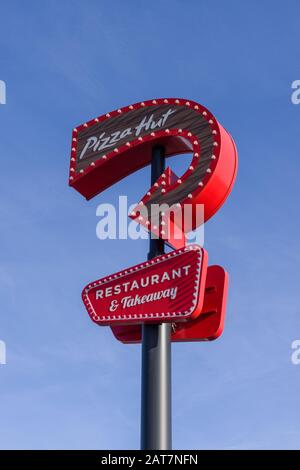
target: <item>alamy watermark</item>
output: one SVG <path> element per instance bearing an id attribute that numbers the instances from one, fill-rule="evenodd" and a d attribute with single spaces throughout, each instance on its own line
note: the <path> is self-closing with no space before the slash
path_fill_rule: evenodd
<path id="1" fill-rule="evenodd" d="M 190 204 L 174 204 L 170 206 L 166 204 L 132 204 L 128 206 L 128 198 L 124 195 L 119 196 L 117 207 L 109 203 L 103 203 L 99 205 L 96 210 L 96 216 L 100 218 L 96 227 L 96 237 L 101 240 L 109 239 L 114 240 L 119 239 L 147 239 L 151 233 L 151 238 L 160 238 L 166 241 L 172 239 L 176 241 L 181 240 L 184 234 L 188 243 L 196 243 L 201 246 L 204 246 L 204 206 L 201 204 L 194 205 Z M 192 230 L 193 227 L 197 227 L 196 229 Z"/>
<path id="2" fill-rule="evenodd" d="M 6 343 L 2 340 L 0 340 L 0 365 L 5 365 L 6 363 Z"/>
<path id="3" fill-rule="evenodd" d="M 6 104 L 6 83 L 2 80 L 0 80 L 0 104 Z"/>
<path id="4" fill-rule="evenodd" d="M 291 85 L 292 90 L 294 90 L 291 95 L 291 99 L 292 103 L 296 105 L 300 104 L 300 80 L 294 80 Z"/>
<path id="5" fill-rule="evenodd" d="M 292 354 L 291 355 L 291 362 L 295 365 L 300 365 L 300 341 L 298 338 L 291 343 L 291 347 L 293 350 Z"/>

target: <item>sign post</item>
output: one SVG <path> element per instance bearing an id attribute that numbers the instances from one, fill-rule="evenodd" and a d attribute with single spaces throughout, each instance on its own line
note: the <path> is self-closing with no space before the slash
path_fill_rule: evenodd
<path id="1" fill-rule="evenodd" d="M 220 208 L 227 198 L 233 186 L 237 171 L 237 153 L 233 139 L 207 108 L 193 101 L 180 98 L 159 98 L 129 105 L 97 117 L 73 129 L 70 162 L 69 184 L 88 200 L 137 170 L 151 163 L 151 187 L 129 215 L 135 222 L 146 227 L 150 234 L 150 248 L 147 261 L 89 283 L 82 291 L 82 300 L 92 321 L 99 325 L 110 326 L 116 338 L 125 344 L 142 342 L 141 399 L 141 450 L 170 450 L 172 446 L 171 411 L 171 342 L 210 341 L 219 337 L 223 331 L 224 325 L 228 279 L 226 271 L 220 266 L 207 266 L 207 252 L 199 245 L 187 245 L 186 235 L 210 219 Z M 192 160 L 182 175 L 177 176 L 170 167 L 165 168 L 165 158 L 192 152 Z M 165 244 L 175 251 L 165 253 Z"/>
<path id="2" fill-rule="evenodd" d="M 169 450 L 172 446 L 171 417 L 171 323 L 162 323 L 160 324 L 144 324 L 142 327 L 142 370 L 141 375 L 142 379 L 141 390 L 141 450 L 155 449 L 160 450 Z M 161 146 L 156 146 L 152 148 L 151 171 L 151 185 L 153 185 L 165 169 L 165 149 Z M 159 238 L 153 238 L 150 233 L 150 250 L 148 256 L 149 260 L 164 253 L 164 241 Z"/>

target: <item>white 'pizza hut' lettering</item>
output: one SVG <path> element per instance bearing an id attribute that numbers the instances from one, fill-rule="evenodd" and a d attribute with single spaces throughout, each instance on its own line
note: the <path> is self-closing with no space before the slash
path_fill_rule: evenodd
<path id="1" fill-rule="evenodd" d="M 138 125 L 134 128 L 129 127 L 122 131 L 118 131 L 114 132 L 107 136 L 106 136 L 104 131 L 99 137 L 95 136 L 92 136 L 88 138 L 84 147 L 79 157 L 79 160 L 83 159 L 85 155 L 88 150 L 92 150 L 94 152 L 98 152 L 116 145 L 119 141 L 130 135 L 134 134 L 137 138 L 141 133 L 143 131 L 151 131 L 157 128 L 161 128 L 165 126 L 169 116 L 175 112 L 175 110 L 170 109 L 162 115 L 158 120 L 154 120 L 154 113 L 149 116 L 145 116 Z"/>

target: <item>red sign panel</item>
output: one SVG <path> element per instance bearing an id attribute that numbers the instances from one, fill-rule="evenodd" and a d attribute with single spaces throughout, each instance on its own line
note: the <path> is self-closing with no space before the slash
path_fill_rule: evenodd
<path id="1" fill-rule="evenodd" d="M 177 322 L 197 318 L 202 309 L 207 268 L 207 254 L 205 250 L 195 244 L 188 247 L 165 254 L 107 277 L 88 284 L 82 292 L 82 298 L 91 319 L 99 325 L 107 325 L 152 322 Z"/>
<path id="2" fill-rule="evenodd" d="M 222 334 L 224 327 L 225 316 L 228 285 L 228 273 L 220 266 L 209 266 L 207 272 L 203 307 L 200 315 L 194 320 L 188 322 L 174 323 L 171 336 L 172 342 L 182 342 L 215 340 Z M 141 325 L 131 325 L 127 326 L 121 325 L 111 327 L 115 338 L 126 344 L 141 343 Z"/>
<path id="3" fill-rule="evenodd" d="M 231 190 L 237 172 L 237 154 L 234 142 L 229 134 L 205 107 L 191 100 L 172 98 L 160 98 L 146 101 L 123 107 L 91 120 L 73 129 L 70 165 L 69 184 L 89 200 L 125 177 L 150 163 L 153 145 L 163 145 L 167 156 L 191 152 L 193 156 L 184 173 L 178 177 L 155 184 L 148 192 L 143 201 L 147 207 L 156 203 L 172 206 L 189 204 L 194 207 L 198 204 L 205 204 L 205 222 L 221 207 Z M 184 231 L 188 232 L 196 228 L 198 222 L 193 217 L 190 224 L 184 227 Z"/>

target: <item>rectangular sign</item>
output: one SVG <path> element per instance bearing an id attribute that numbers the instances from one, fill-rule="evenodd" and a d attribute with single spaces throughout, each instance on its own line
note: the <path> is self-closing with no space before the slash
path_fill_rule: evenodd
<path id="1" fill-rule="evenodd" d="M 82 298 L 91 319 L 99 325 L 127 324 L 149 322 L 177 322 L 197 318 L 202 309 L 207 268 L 207 254 L 204 249 L 196 245 L 189 246 L 157 257 L 144 263 L 137 265 L 102 279 L 92 282 L 85 287 L 82 293 Z"/>
<path id="2" fill-rule="evenodd" d="M 187 322 L 173 323 L 171 338 L 172 342 L 210 341 L 216 339 L 221 336 L 224 328 L 226 305 L 228 286 L 228 273 L 220 266 L 215 265 L 208 267 L 206 281 L 203 307 L 200 315 L 194 320 Z M 110 327 L 116 339 L 126 344 L 131 344 L 140 343 L 142 335 L 141 325 L 119 325 Z"/>

